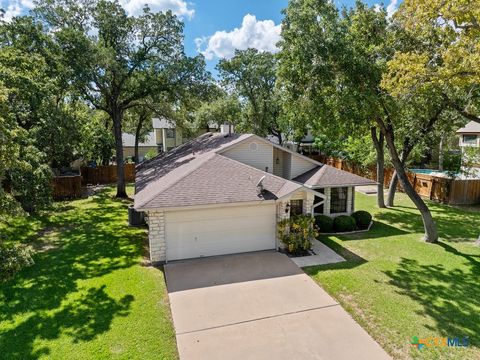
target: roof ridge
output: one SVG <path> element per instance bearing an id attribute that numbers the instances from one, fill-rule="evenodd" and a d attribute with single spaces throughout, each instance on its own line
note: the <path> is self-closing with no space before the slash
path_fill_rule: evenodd
<path id="1" fill-rule="evenodd" d="M 218 149 L 217 152 L 223 152 L 230 148 L 234 147 L 238 145 L 244 141 L 253 137 L 258 139 L 264 142 L 265 143 L 267 143 L 273 147 L 299 157 L 310 162 L 319 166 L 325 165 L 325 164 L 313 159 L 282 146 L 274 143 L 262 137 L 252 133 L 248 133 L 246 134 L 240 134 L 243 135 L 249 135 L 249 136 L 242 140 L 226 147 L 221 149 Z"/>

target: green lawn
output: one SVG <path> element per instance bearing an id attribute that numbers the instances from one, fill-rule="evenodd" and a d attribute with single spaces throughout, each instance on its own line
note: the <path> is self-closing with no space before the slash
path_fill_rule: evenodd
<path id="1" fill-rule="evenodd" d="M 147 359 L 178 359 L 163 272 L 159 269 L 141 266 L 145 252 L 146 230 L 127 227 L 127 201 L 113 200 L 111 188 L 87 199 L 55 204 L 53 211 L 25 219 L 14 219 L 7 224 L 0 224 L 0 233 L 8 234 L 10 239 L 32 244 L 38 251 L 34 257 L 35 265 L 22 271 L 12 280 L 0 285 L 0 359 L 7 359 Z"/>
<path id="2" fill-rule="evenodd" d="M 437 244 L 428 244 L 421 240 L 423 233 L 421 219 L 406 196 L 402 194 L 397 195 L 397 208 L 380 210 L 375 207 L 376 197 L 356 194 L 356 208 L 370 211 L 374 214 L 375 224 L 370 232 L 359 235 L 323 237 L 319 239 L 345 257 L 349 262 L 332 265 L 308 268 L 307 272 L 333 296 L 338 300 L 347 311 L 396 359 L 416 358 L 425 359 L 480 359 L 480 248 L 473 244 L 480 234 L 480 211 L 463 210 L 432 203 L 428 204 L 439 227 L 441 241 Z M 470 344 L 469 348 L 426 348 L 419 350 L 409 345 L 414 335 L 420 338 L 433 337 L 469 337 Z"/>

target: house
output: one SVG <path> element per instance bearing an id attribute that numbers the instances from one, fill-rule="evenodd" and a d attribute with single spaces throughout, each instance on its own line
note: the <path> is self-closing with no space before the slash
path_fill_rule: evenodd
<path id="1" fill-rule="evenodd" d="M 283 140 L 283 146 L 293 151 L 301 153 L 306 153 L 311 154 L 315 144 L 315 138 L 311 130 L 312 129 L 307 129 L 304 133 L 303 138 L 299 141 L 296 142 L 291 140 L 287 140 L 284 136 L 282 136 Z M 278 136 L 268 135 L 267 138 L 270 141 L 276 144 L 279 144 Z"/>
<path id="2" fill-rule="evenodd" d="M 177 126 L 171 121 L 165 118 L 152 118 L 152 125 L 154 130 L 156 142 L 158 146 L 158 152 L 166 152 L 192 139 L 190 135 L 192 132 L 197 136 L 207 132 L 214 132 L 219 129 L 214 125 L 210 125 L 208 129 L 193 130 L 183 129 Z"/>
<path id="3" fill-rule="evenodd" d="M 139 156 L 139 162 L 143 161 L 147 153 L 152 153 L 157 154 L 158 152 L 157 148 L 157 144 L 155 140 L 155 134 L 152 130 L 152 132 L 148 133 L 143 142 L 139 142 L 138 146 Z M 122 133 L 123 155 L 124 159 L 131 158 L 135 157 L 135 135 L 127 133 Z"/>
<path id="4" fill-rule="evenodd" d="M 456 133 L 459 137 L 459 145 L 462 151 L 462 164 L 470 164 L 471 168 L 463 170 L 470 176 L 475 177 L 480 177 L 480 123 L 471 121 L 464 127 L 458 130 Z M 475 153 L 471 154 L 473 149 Z"/>
<path id="5" fill-rule="evenodd" d="M 159 152 L 166 152 L 188 141 L 188 138 L 183 138 L 183 131 L 181 128 L 177 128 L 174 123 L 165 118 L 152 118 L 152 125 L 154 130 L 156 142 L 158 146 Z"/>
<path id="6" fill-rule="evenodd" d="M 137 166 L 134 208 L 148 216 L 150 253 L 152 262 L 157 262 L 272 249 L 278 249 L 280 245 L 277 238 L 277 222 L 290 216 L 300 214 L 324 214 L 334 216 L 354 212 L 354 186 L 375 184 L 371 180 L 325 165 L 252 134 L 230 134 L 225 126 L 220 133 L 206 133 L 168 152 Z"/>

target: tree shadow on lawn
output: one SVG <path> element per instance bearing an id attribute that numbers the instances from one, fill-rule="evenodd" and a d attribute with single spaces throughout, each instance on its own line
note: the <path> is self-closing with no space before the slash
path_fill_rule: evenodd
<path id="1" fill-rule="evenodd" d="M 427 202 L 428 206 L 437 225 L 440 238 L 450 241 L 475 241 L 480 235 L 480 212 L 476 212 L 459 209 L 431 202 Z M 424 231 L 422 219 L 418 211 L 412 207 L 396 206 L 396 207 L 383 210 L 375 214 L 375 218 L 386 222 L 408 232 L 423 234 Z"/>
<path id="2" fill-rule="evenodd" d="M 86 208 L 56 213 L 42 224 L 60 230 L 56 240 L 59 246 L 48 251 L 34 255 L 35 265 L 25 269 L 13 279 L 0 285 L 0 346 L 2 358 L 18 358 L 25 359 L 36 358 L 42 354 L 48 354 L 48 348 L 34 350 L 35 339 L 56 339 L 62 334 L 70 336 L 74 342 L 91 340 L 97 335 L 108 330 L 114 316 L 126 316 L 134 297 L 128 294 L 117 300 L 108 295 L 104 285 L 82 288 L 78 286 L 78 281 L 100 277 L 116 270 L 130 267 L 138 263 L 142 253 L 144 237 L 141 230 L 128 228 L 126 220 L 127 208 L 125 202 L 113 199 L 104 191 L 90 200 Z M 74 300 L 66 302 L 68 297 Z"/>
<path id="3" fill-rule="evenodd" d="M 436 326 L 424 325 L 435 335 L 443 337 L 460 337 L 469 336 L 471 346 L 479 347 L 478 334 L 480 334 L 480 286 L 480 262 L 470 255 L 461 253 L 444 243 L 438 243 L 447 251 L 465 258 L 469 264 L 464 268 L 447 269 L 443 264 L 420 264 L 417 260 L 402 258 L 398 268 L 394 271 L 386 271 L 385 273 L 390 279 L 389 284 L 396 287 L 399 294 L 406 295 L 422 305 L 423 309 L 418 315 L 422 316 L 426 315 L 435 321 Z"/>
<path id="4" fill-rule="evenodd" d="M 343 241 L 358 240 L 364 240 L 382 238 L 398 236 L 404 235 L 410 233 L 396 227 L 392 226 L 382 221 L 374 220 L 373 224 L 369 231 L 356 233 L 355 234 L 335 235 L 338 239 Z"/>

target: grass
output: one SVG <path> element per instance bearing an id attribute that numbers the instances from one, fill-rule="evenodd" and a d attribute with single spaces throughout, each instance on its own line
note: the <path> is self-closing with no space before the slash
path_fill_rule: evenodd
<path id="1" fill-rule="evenodd" d="M 441 241 L 437 244 L 428 244 L 421 239 L 423 232 L 421 218 L 408 198 L 403 194 L 398 195 L 395 208 L 381 210 L 375 207 L 376 197 L 356 194 L 356 208 L 371 211 L 374 216 L 375 224 L 370 232 L 347 236 L 324 236 L 319 239 L 346 258 L 348 262 L 309 268 L 305 270 L 352 315 L 390 355 L 397 359 L 480 359 L 480 247 L 473 245 L 480 234 L 480 212 L 469 209 L 454 208 L 433 203 L 428 204 L 438 225 Z M 413 335 L 420 338 L 433 337 L 469 337 L 470 346 L 463 348 L 443 347 L 418 349 L 410 345 Z"/>
<path id="2" fill-rule="evenodd" d="M 13 219 L 7 223 L 0 223 L 0 233 L 8 239 L 31 244 L 37 249 L 34 266 L 25 269 L 8 282 L 0 283 L 0 359 L 7 359 L 141 359 L 178 359 L 163 272 L 159 269 L 142 266 L 147 230 L 127 227 L 127 201 L 113 199 L 113 188 L 108 188 L 91 198 L 55 204 L 53 210 L 36 216 Z"/>

